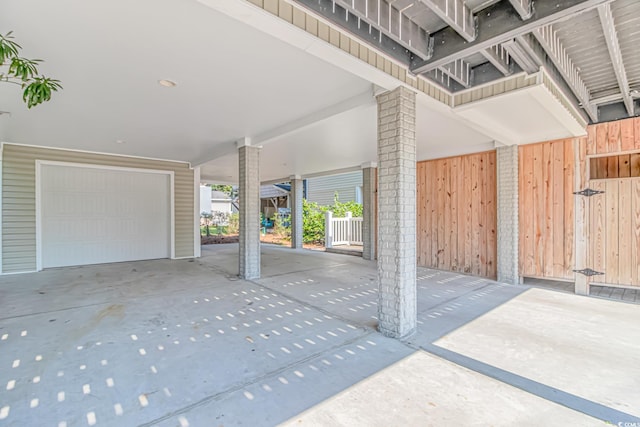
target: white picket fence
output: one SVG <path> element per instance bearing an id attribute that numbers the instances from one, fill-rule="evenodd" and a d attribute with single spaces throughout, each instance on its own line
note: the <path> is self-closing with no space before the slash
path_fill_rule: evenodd
<path id="1" fill-rule="evenodd" d="M 363 235 L 362 231 L 363 217 L 352 217 L 351 212 L 347 212 L 345 218 L 334 218 L 332 211 L 327 211 L 325 214 L 325 247 L 329 248 L 340 245 L 363 245 Z"/>

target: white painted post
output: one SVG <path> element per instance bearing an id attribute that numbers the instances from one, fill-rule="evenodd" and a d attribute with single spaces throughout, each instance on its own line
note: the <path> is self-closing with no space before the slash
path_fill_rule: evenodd
<path id="1" fill-rule="evenodd" d="M 325 214 L 325 248 L 332 248 L 333 238 L 333 224 L 332 217 L 333 213 L 330 211 L 326 211 Z"/>
<path id="2" fill-rule="evenodd" d="M 347 234 L 346 239 L 348 243 L 346 244 L 351 245 L 352 237 L 352 213 L 347 211 L 345 216 L 347 220 L 346 222 L 347 228 Z"/>

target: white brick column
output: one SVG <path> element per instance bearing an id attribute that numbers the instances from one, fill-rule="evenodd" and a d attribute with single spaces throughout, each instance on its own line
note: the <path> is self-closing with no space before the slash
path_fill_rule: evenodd
<path id="1" fill-rule="evenodd" d="M 303 240 L 303 180 L 298 176 L 291 176 L 290 184 L 291 184 L 290 198 L 291 204 L 291 248 L 302 248 Z"/>
<path id="2" fill-rule="evenodd" d="M 518 189 L 519 185 L 518 162 L 518 145 L 498 147 L 496 151 L 497 175 L 497 281 L 516 285 L 520 283 L 519 270 L 519 219 L 518 215 L 519 207 Z"/>
<path id="3" fill-rule="evenodd" d="M 260 277 L 260 207 L 259 148 L 249 145 L 249 139 L 238 141 L 239 165 L 239 263 L 239 276 L 244 279 L 256 279 Z"/>
<path id="4" fill-rule="evenodd" d="M 376 222 L 375 218 L 376 214 L 376 178 L 377 170 L 375 162 L 362 165 L 363 183 L 362 189 L 363 211 L 363 223 L 362 227 L 363 239 L 363 259 L 368 260 L 374 260 L 376 257 Z"/>
<path id="5" fill-rule="evenodd" d="M 416 275 L 416 150 L 415 127 L 415 94 L 403 86 L 391 91 L 376 96 L 378 107 L 378 270 L 379 294 L 378 314 L 380 332 L 389 337 L 404 338 L 415 332 L 417 322 Z"/>

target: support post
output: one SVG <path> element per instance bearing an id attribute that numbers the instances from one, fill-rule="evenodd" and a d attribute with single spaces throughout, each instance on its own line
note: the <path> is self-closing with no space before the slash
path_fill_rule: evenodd
<path id="1" fill-rule="evenodd" d="M 333 246 L 333 230 L 332 221 L 333 213 L 330 211 L 326 211 L 325 214 L 325 248 L 332 248 Z"/>
<path id="2" fill-rule="evenodd" d="M 302 248 L 303 246 L 303 180 L 298 176 L 291 176 L 290 184 L 291 184 L 290 198 L 291 208 L 291 247 L 295 249 Z"/>
<path id="3" fill-rule="evenodd" d="M 416 182 L 415 93 L 403 87 L 376 96 L 378 108 L 378 181 L 379 185 L 378 212 L 379 223 L 378 244 L 378 276 L 379 294 L 378 315 L 380 332 L 387 336 L 400 339 L 410 336 L 415 332 L 417 323 L 416 266 Z"/>
<path id="4" fill-rule="evenodd" d="M 376 194 L 376 180 L 377 168 L 375 163 L 362 165 L 363 181 L 363 223 L 362 227 L 363 251 L 363 259 L 368 260 L 374 260 L 376 257 Z"/>
<path id="5" fill-rule="evenodd" d="M 260 206 L 259 147 L 251 146 L 249 140 L 246 138 L 238 142 L 239 162 L 239 200 L 240 204 L 239 215 L 239 276 L 247 280 L 260 278 Z"/>
<path id="6" fill-rule="evenodd" d="M 580 270 L 589 267 L 588 262 L 588 240 L 587 242 L 589 220 L 588 197 L 578 196 L 576 194 L 574 201 L 574 224 L 575 270 Z M 573 142 L 574 146 L 575 160 L 574 172 L 575 182 L 574 191 L 578 191 L 587 187 L 588 181 L 586 173 L 586 141 L 576 137 Z M 579 295 L 589 295 L 590 287 L 590 278 L 586 275 L 575 273 L 575 277 L 574 292 Z"/>
<path id="7" fill-rule="evenodd" d="M 497 177 L 497 281 L 516 285 L 520 283 L 519 270 L 519 190 L 518 151 L 519 147 L 515 145 L 499 147 L 496 149 Z"/>

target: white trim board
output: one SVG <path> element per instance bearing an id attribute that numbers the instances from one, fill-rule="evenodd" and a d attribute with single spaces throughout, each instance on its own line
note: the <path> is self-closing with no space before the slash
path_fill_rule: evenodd
<path id="1" fill-rule="evenodd" d="M 2 177 L 3 163 L 3 146 L 4 145 L 0 144 L 0 275 L 3 274 L 3 227 L 2 203 L 3 195 L 3 181 Z"/>
<path id="2" fill-rule="evenodd" d="M 200 167 L 195 167 L 194 170 L 194 247 L 193 258 L 197 258 L 201 257 L 200 230 Z"/>
<path id="3" fill-rule="evenodd" d="M 180 164 L 187 165 L 191 170 L 191 163 L 186 161 L 172 160 L 168 159 L 148 157 L 136 155 L 132 155 L 113 153 L 95 151 L 67 148 L 37 145 L 20 143 L 16 143 L 8 141 L 0 141 L 0 147 L 6 145 L 10 145 L 28 147 L 50 150 L 65 151 L 99 155 L 138 159 Z"/>
<path id="4" fill-rule="evenodd" d="M 138 168 L 122 167 L 91 164 L 53 161 L 41 160 L 35 160 L 35 184 L 36 182 L 35 195 L 36 235 L 36 271 L 40 271 L 43 269 L 42 264 L 42 221 L 41 202 L 42 190 L 41 188 L 42 166 L 55 166 L 72 167 L 88 169 L 98 169 L 128 172 L 156 174 L 163 174 L 169 176 L 169 195 L 170 199 L 169 208 L 170 236 L 170 259 L 176 259 L 175 252 L 175 200 L 174 187 L 175 177 L 174 171 Z"/>

